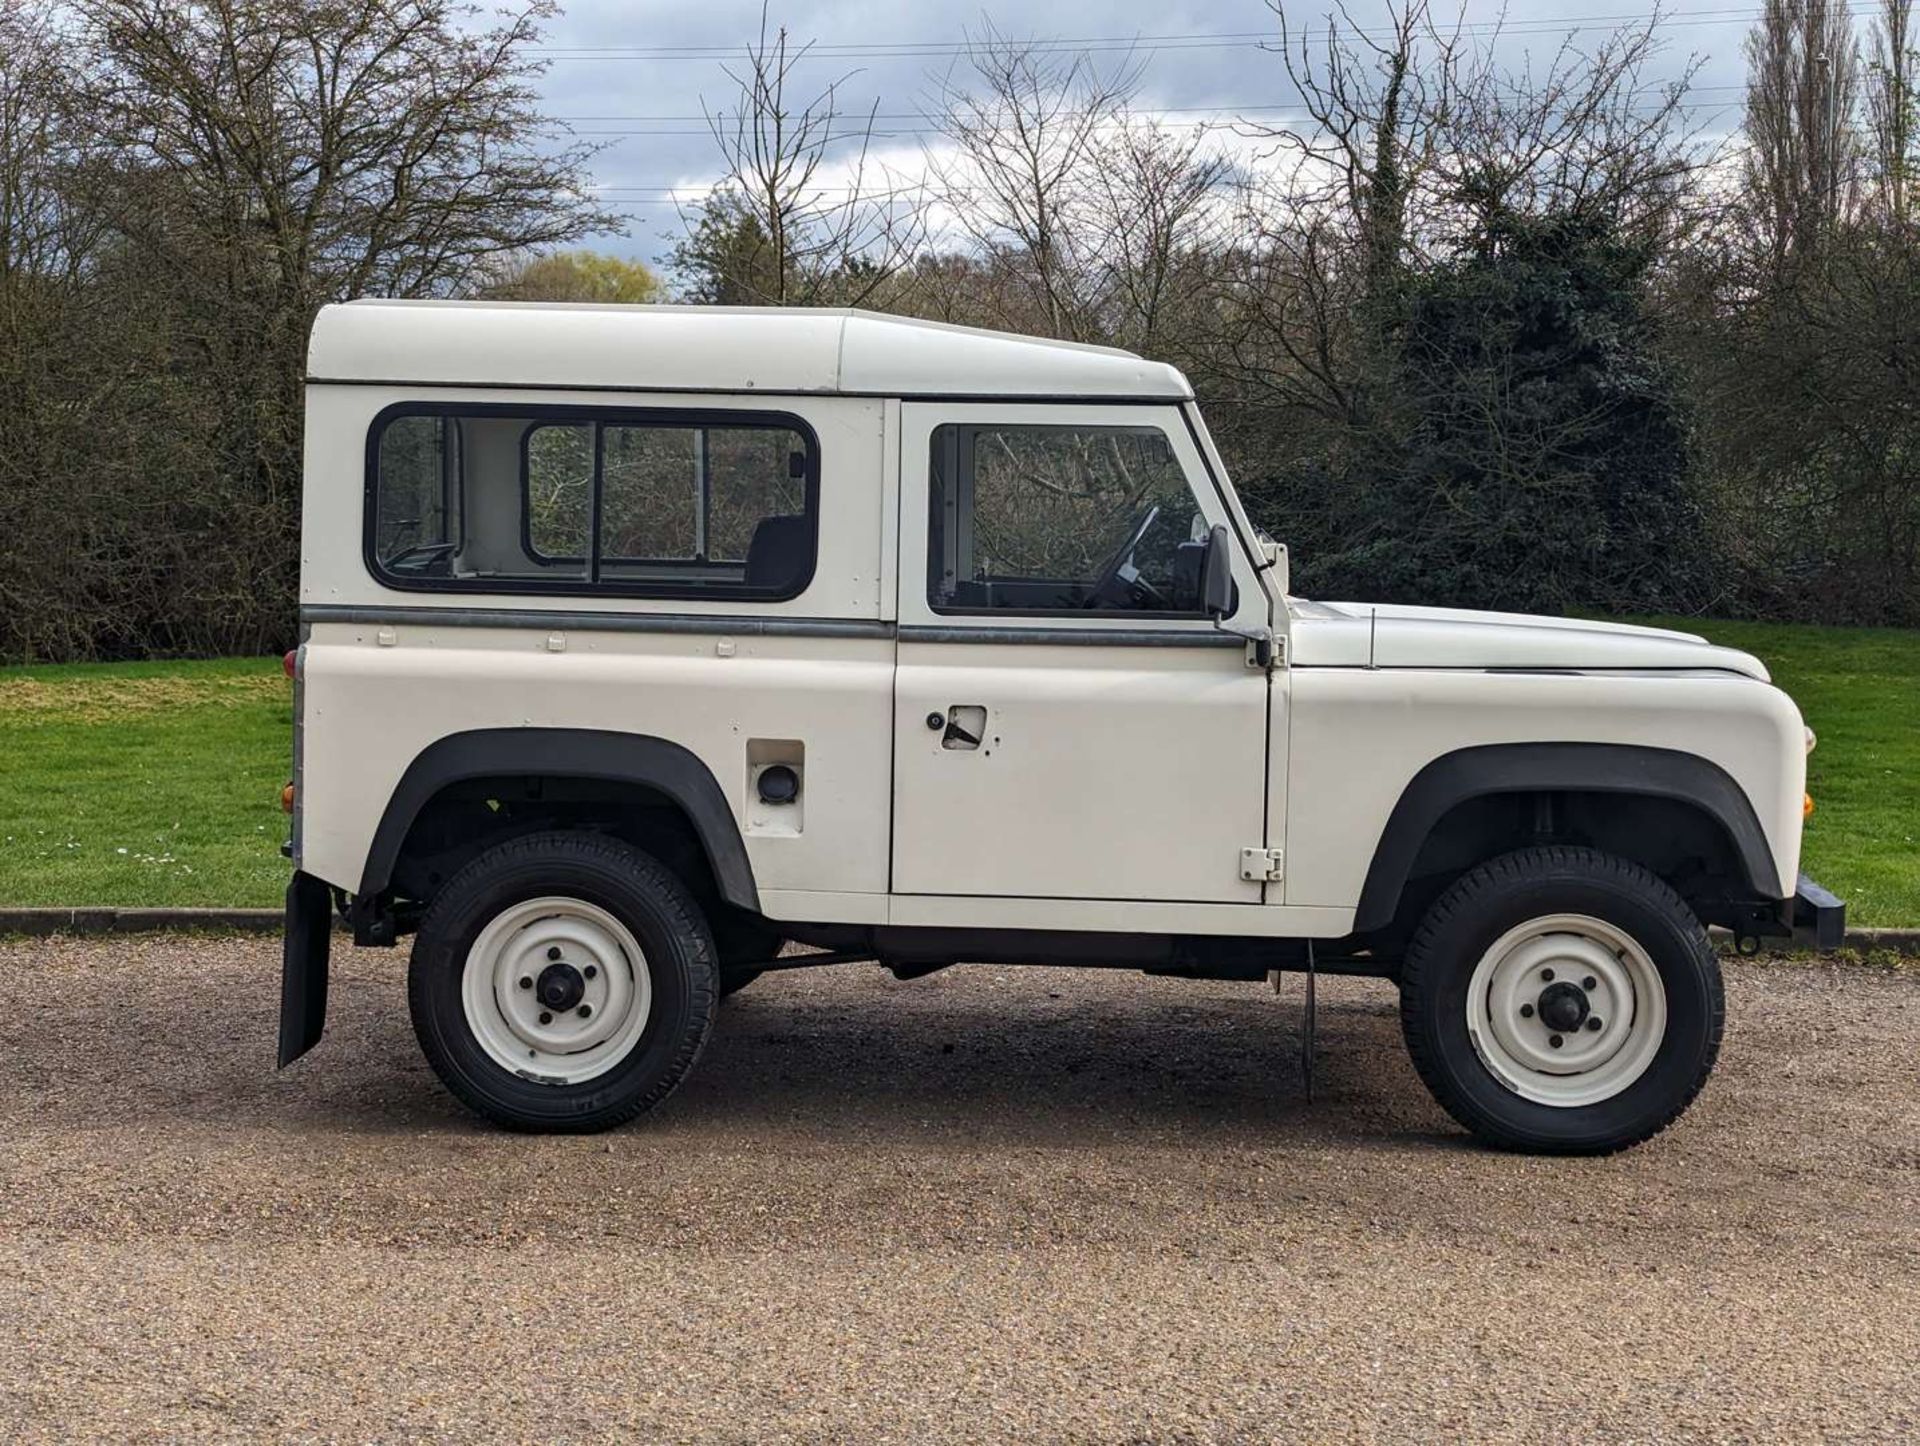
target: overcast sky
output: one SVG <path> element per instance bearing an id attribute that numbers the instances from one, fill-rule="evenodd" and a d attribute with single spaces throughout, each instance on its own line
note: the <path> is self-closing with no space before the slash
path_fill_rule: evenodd
<path id="1" fill-rule="evenodd" d="M 923 146 L 937 143 L 921 117 L 938 77 L 965 61 L 954 54 L 986 18 L 1008 36 L 1086 43 L 1105 64 L 1123 62 L 1129 45 L 1143 72 L 1140 103 L 1182 121 L 1228 121 L 1236 110 L 1278 112 L 1297 100 L 1275 55 L 1259 47 L 1278 34 L 1273 14 L 1262 0 L 1058 0 L 947 5 L 888 0 L 774 0 L 770 24 L 785 24 L 795 41 L 816 43 L 799 79 L 805 94 L 841 80 L 842 109 L 862 112 L 877 100 L 887 160 L 911 169 Z M 724 71 L 759 27 L 759 0 L 572 0 L 548 30 L 545 87 L 550 113 L 606 149 L 593 168 L 606 200 L 632 217 L 629 237 L 598 239 L 599 248 L 658 260 L 680 231 L 670 188 L 686 191 L 712 183 L 719 162 L 701 110 L 730 105 L 736 90 Z M 1740 44 L 1759 12 L 1758 1 L 1674 0 L 1662 29 L 1667 44 L 1658 71 L 1676 76 L 1696 57 L 1702 64 L 1691 97 L 1694 120 L 1716 131 L 1737 126 L 1744 70 Z M 1549 55 L 1570 32 L 1585 41 L 1650 14 L 1650 0 L 1515 0 L 1506 10 L 1503 50 L 1509 62 Z M 1323 3 L 1289 8 L 1292 23 L 1323 27 Z M 1468 4 L 1468 22 L 1483 25 L 1500 18 L 1500 6 Z M 1382 14 L 1384 7 L 1357 0 L 1352 13 L 1365 24 Z"/>

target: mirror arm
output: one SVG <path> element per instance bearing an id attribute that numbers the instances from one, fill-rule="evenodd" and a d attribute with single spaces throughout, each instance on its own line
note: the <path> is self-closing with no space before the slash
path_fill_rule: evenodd
<path id="1" fill-rule="evenodd" d="M 1271 670 L 1275 659 L 1274 633 L 1267 627 L 1243 628 L 1234 625 L 1216 616 L 1212 622 L 1216 630 L 1240 638 L 1250 645 L 1251 653 L 1251 665 Z"/>

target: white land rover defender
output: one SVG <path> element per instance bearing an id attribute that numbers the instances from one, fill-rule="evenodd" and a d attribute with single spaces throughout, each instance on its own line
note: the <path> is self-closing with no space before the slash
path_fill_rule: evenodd
<path id="1" fill-rule="evenodd" d="M 366 302 L 324 309 L 311 337 L 287 926 L 279 1062 L 291 1063 L 322 1035 L 331 915 L 343 912 L 357 945 L 390 946 L 411 933 L 410 1011 L 426 1056 L 452 1093 L 495 1122 L 534 1130 L 603 1130 L 663 1101 L 698 1058 L 721 998 L 771 969 L 875 959 L 904 979 L 965 961 L 1111 966 L 1200 979 L 1261 980 L 1274 969 L 1373 974 L 1396 985 L 1411 1057 L 1442 1106 L 1483 1139 L 1512 1148 L 1596 1153 L 1644 1140 L 1682 1112 L 1714 1064 L 1723 990 L 1705 926 L 1836 944 L 1844 906 L 1797 875 L 1808 730 L 1756 659 L 1674 631 L 1411 607 L 1312 602 L 1288 595 L 1285 551 L 1248 522 L 1181 374 L 1127 353 L 851 312 Z"/>

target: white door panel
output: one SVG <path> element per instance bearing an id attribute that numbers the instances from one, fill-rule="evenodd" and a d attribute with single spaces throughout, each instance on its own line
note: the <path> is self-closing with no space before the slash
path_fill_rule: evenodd
<path id="1" fill-rule="evenodd" d="M 1262 889 L 1238 878 L 1238 849 L 1259 846 L 1264 836 L 1264 676 L 1247 668 L 1238 650 L 1161 647 L 976 646 L 902 641 L 896 678 L 896 822 L 893 891 L 910 893 L 1258 903 Z M 986 707 L 985 731 L 977 748 L 953 747 L 928 719 L 969 705 Z"/>
<path id="2" fill-rule="evenodd" d="M 929 602 L 929 480 L 935 429 L 947 424 L 1159 426 L 1194 491 L 1193 508 L 1210 522 L 1229 520 L 1176 408 L 911 403 L 902 409 L 898 659 L 895 688 L 893 894 L 1259 905 L 1264 886 L 1241 878 L 1240 852 L 1269 845 L 1267 746 L 1272 685 L 1265 671 L 1249 666 L 1244 647 L 1200 619 L 1090 607 L 937 613 Z M 1264 593 L 1248 559 L 1235 554 L 1243 626 L 1267 622 Z M 1185 537 L 1186 519 L 1169 517 Z"/>

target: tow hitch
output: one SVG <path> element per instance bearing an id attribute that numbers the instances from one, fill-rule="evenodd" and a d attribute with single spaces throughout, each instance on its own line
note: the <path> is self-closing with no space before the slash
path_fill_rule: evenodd
<path id="1" fill-rule="evenodd" d="M 1804 874 L 1800 874 L 1791 908 L 1791 924 L 1796 945 L 1822 952 L 1838 949 L 1844 941 L 1846 903 Z"/>

